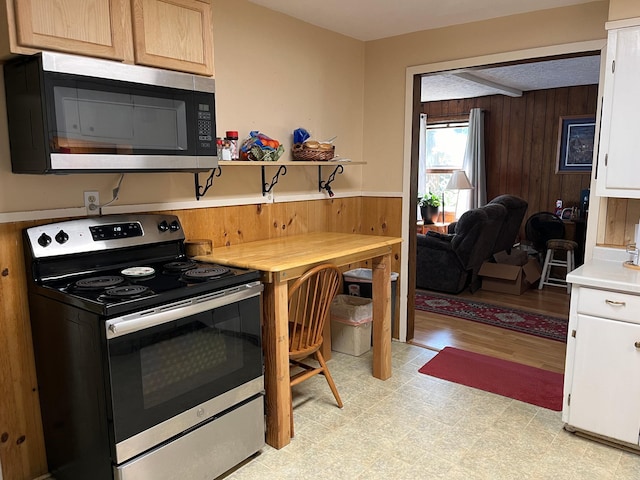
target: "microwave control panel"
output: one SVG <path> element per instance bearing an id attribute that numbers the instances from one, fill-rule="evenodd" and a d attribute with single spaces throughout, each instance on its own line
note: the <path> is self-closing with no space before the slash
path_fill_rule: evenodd
<path id="1" fill-rule="evenodd" d="M 215 107 L 213 95 L 201 95 L 196 97 L 197 115 L 197 130 L 198 142 L 197 155 L 217 155 L 215 115 Z"/>

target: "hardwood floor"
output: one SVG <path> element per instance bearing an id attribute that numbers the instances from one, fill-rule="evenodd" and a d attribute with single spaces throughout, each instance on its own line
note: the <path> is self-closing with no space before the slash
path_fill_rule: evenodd
<path id="1" fill-rule="evenodd" d="M 411 343 L 437 351 L 449 346 L 501 358 L 551 371 L 563 373 L 566 348 L 566 343 L 515 332 L 502 328 L 482 324 L 477 322 L 416 310 L 414 338 Z M 520 295 L 509 295 L 479 290 L 472 294 L 466 291 L 457 296 L 469 298 L 488 303 L 556 316 L 560 313 L 568 318 L 570 297 L 563 288 L 546 287 L 542 290 L 530 289 Z"/>

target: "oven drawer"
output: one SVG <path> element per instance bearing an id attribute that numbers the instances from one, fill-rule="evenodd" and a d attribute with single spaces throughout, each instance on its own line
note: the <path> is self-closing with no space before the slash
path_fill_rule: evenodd
<path id="1" fill-rule="evenodd" d="M 255 453 L 265 445 L 264 408 L 264 396 L 258 395 L 254 399 L 199 427 L 189 433 L 119 466 L 114 467 L 114 480 L 139 480 L 143 479 L 164 480 L 174 480 L 179 478 L 193 480 L 210 480 L 217 477 Z"/>

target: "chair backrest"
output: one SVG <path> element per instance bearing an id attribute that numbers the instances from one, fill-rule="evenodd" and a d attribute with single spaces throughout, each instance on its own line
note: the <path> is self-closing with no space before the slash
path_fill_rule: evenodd
<path id="1" fill-rule="evenodd" d="M 529 217 L 525 225 L 525 234 L 527 238 L 531 242 L 538 252 L 542 252 L 546 251 L 546 242 L 551 239 L 564 239 L 565 227 L 563 221 L 557 216 L 550 212 L 539 212 Z"/>
<path id="2" fill-rule="evenodd" d="M 487 213 L 483 209 L 478 208 L 469 210 L 462 215 L 456 224 L 455 233 L 451 240 L 451 247 L 456 254 L 462 266 L 467 269 L 473 253 L 480 237 L 489 221 Z"/>
<path id="3" fill-rule="evenodd" d="M 472 269 L 474 272 L 478 272 L 483 262 L 490 259 L 495 252 L 494 249 L 498 236 L 504 224 L 507 211 L 503 205 L 497 203 L 495 204 L 488 204 L 480 208 L 487 214 L 488 221 L 481 234 L 478 238 L 472 254 L 469 260 L 468 268 Z"/>
<path id="4" fill-rule="evenodd" d="M 333 264 L 321 264 L 307 271 L 292 284 L 289 290 L 288 306 L 290 335 L 289 348 L 290 353 L 309 354 L 317 350 L 321 345 L 323 340 L 322 335 L 325 324 L 329 315 L 331 303 L 340 288 L 342 277 L 340 270 Z"/>
<path id="5" fill-rule="evenodd" d="M 502 205 L 506 208 L 507 213 L 500 231 L 497 235 L 496 242 L 492 250 L 492 254 L 505 250 L 509 252 L 516 241 L 525 215 L 529 204 L 521 198 L 513 195 L 505 194 L 497 197 L 491 200 L 488 205 L 497 203 Z"/>

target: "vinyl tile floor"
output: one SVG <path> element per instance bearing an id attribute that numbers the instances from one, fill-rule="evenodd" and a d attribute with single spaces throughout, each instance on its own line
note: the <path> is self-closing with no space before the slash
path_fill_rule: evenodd
<path id="1" fill-rule="evenodd" d="M 392 342 L 393 376 L 385 382 L 371 376 L 371 352 L 358 357 L 334 352 L 328 364 L 344 403 L 344 408 L 339 410 L 324 378 L 316 375 L 293 389 L 295 434 L 290 444 L 279 451 L 267 446 L 223 478 L 229 480 L 332 478 L 337 479 L 432 479 L 463 480 L 536 479 L 571 480 L 640 479 L 640 456 L 564 432 L 560 413 L 418 373 L 418 369 L 437 353 L 401 342 Z"/>

